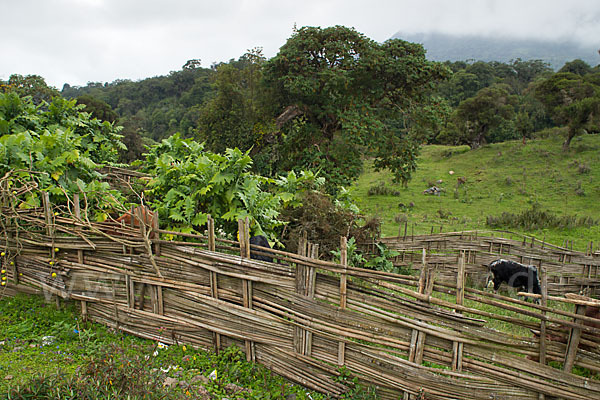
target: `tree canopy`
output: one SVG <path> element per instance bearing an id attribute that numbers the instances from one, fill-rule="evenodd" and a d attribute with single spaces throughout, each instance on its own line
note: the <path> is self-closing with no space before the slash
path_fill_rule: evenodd
<path id="1" fill-rule="evenodd" d="M 428 106 L 432 103 L 431 93 L 435 84 L 449 76 L 449 71 L 442 64 L 427 61 L 423 46 L 395 39 L 379 44 L 351 28 L 337 26 L 328 28 L 306 27 L 298 29 L 282 47 L 277 55 L 268 61 L 265 70 L 265 81 L 274 87 L 281 112 L 294 108 L 297 115 L 283 126 L 279 151 L 283 151 L 290 164 L 323 169 L 333 178 L 345 184 L 358 176 L 361 162 L 360 156 L 366 148 L 377 160 L 376 167 L 392 169 L 396 180 L 406 183 L 414 169 L 417 152 L 416 131 L 425 120 L 435 120 Z"/>
<path id="2" fill-rule="evenodd" d="M 563 144 L 563 149 L 567 150 L 570 146 L 571 139 L 593 125 L 597 127 L 599 122 L 600 106 L 600 74 L 591 74 L 583 76 L 570 72 L 560 72 L 537 84 L 534 94 L 544 105 L 555 122 L 559 124 L 564 124 L 568 126 L 567 136 Z"/>
<path id="3" fill-rule="evenodd" d="M 457 108 L 453 117 L 458 128 L 462 133 L 462 137 L 471 148 L 477 148 L 489 141 L 489 135 L 492 130 L 500 126 L 504 121 L 508 121 L 513 117 L 517 100 L 515 96 L 509 94 L 508 85 L 497 84 L 482 89 L 473 97 L 462 101 Z"/>

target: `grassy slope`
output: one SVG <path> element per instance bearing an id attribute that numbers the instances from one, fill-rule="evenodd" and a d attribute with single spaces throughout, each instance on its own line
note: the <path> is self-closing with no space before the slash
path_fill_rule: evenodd
<path id="1" fill-rule="evenodd" d="M 396 217 L 404 214 L 408 220 L 408 234 L 414 229 L 415 234 L 430 233 L 433 226 L 437 233 L 443 225 L 443 231 L 456 231 L 472 229 L 486 229 L 486 216 L 509 212 L 516 213 L 529 209 L 536 203 L 560 216 L 565 215 L 589 216 L 600 220 L 600 135 L 586 135 L 574 139 L 569 152 L 563 153 L 561 146 L 562 138 L 556 137 L 529 141 L 524 146 L 521 141 L 492 144 L 476 150 L 469 150 L 467 146 L 457 147 L 432 145 L 424 147 L 418 165 L 418 169 L 407 188 L 392 183 L 389 172 L 374 172 L 369 162 L 352 191 L 363 213 L 380 217 L 383 221 L 382 232 L 383 236 L 394 236 L 404 229 L 404 223 L 395 222 Z M 574 248 L 584 251 L 590 240 L 595 242 L 595 248 L 600 240 L 600 226 L 589 228 L 561 229 L 547 229 L 528 232 L 520 232 L 561 245 L 566 238 L 574 241 Z M 398 191 L 399 196 L 367 196 L 368 189 L 381 183 Z M 422 191 L 441 179 L 443 183 L 436 185 L 446 190 L 441 196 L 423 195 Z M 467 184 L 457 187 L 457 177 L 466 177 Z M 580 163 L 589 167 L 589 172 L 582 173 L 579 167 Z M 414 202 L 413 208 L 399 207 L 400 203 L 407 204 Z"/>

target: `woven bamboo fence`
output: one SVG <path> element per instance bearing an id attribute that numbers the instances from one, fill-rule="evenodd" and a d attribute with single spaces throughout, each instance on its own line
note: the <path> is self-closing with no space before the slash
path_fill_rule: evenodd
<path id="1" fill-rule="evenodd" d="M 75 198 L 70 209 L 56 210 L 46 199 L 44 207 L 30 210 L 2 209 L 0 244 L 8 284 L 3 289 L 5 295 L 17 291 L 30 291 L 80 302 L 83 317 L 139 336 L 168 343 L 184 343 L 217 350 L 234 343 L 245 351 L 246 357 L 303 386 L 339 397 L 347 388 L 331 379 L 344 365 L 363 381 L 375 387 L 381 399 L 535 399 L 555 396 L 566 399 L 600 399 L 600 381 L 572 374 L 574 366 L 600 373 L 600 330 L 583 325 L 592 319 L 581 314 L 588 305 L 598 304 L 590 299 L 551 298 L 544 293 L 540 305 L 465 287 L 469 246 L 458 254 L 455 282 L 445 283 L 426 249 L 421 248 L 420 276 L 407 276 L 348 267 L 345 238 L 341 238 L 341 263 L 318 260 L 318 246 L 302 241 L 298 255 L 274 250 L 275 263 L 251 260 L 247 224 L 240 220 L 240 241 L 236 242 L 215 237 L 214 222 L 210 218 L 206 235 L 188 235 L 158 230 L 157 223 L 136 227 L 90 222 Z M 574 310 L 548 307 L 548 299 L 573 304 Z M 546 340 L 549 334 L 565 336 L 567 344 Z M 538 337 L 531 334 L 529 329 L 541 332 Z M 253 245 L 253 251 L 267 250 Z M 162 240 L 170 234 L 174 240 Z"/>
<path id="2" fill-rule="evenodd" d="M 466 252 L 466 273 L 474 284 L 483 285 L 488 274 L 487 264 L 499 258 L 508 259 L 546 269 L 548 274 L 548 290 L 551 295 L 579 292 L 583 290 L 592 295 L 600 295 L 600 252 L 594 251 L 593 242 L 588 243 L 587 252 L 579 252 L 567 247 L 568 243 L 560 247 L 529 237 L 510 232 L 484 231 L 455 232 L 413 236 L 405 232 L 397 237 L 380 238 L 380 242 L 401 253 L 394 261 L 395 266 L 412 266 L 419 270 L 420 253 L 423 248 L 427 251 L 429 264 L 434 266 L 439 270 L 440 279 L 446 282 L 456 282 L 458 260 L 462 250 Z M 509 239 L 500 235 L 514 237 Z"/>

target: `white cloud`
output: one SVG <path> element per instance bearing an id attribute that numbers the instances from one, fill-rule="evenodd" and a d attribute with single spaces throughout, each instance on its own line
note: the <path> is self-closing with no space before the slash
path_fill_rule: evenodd
<path id="1" fill-rule="evenodd" d="M 293 26 L 322 26 L 341 25 L 350 26 L 377 41 L 384 41 L 399 31 L 410 33 L 431 32 L 514 36 L 555 40 L 569 38 L 588 43 L 600 42 L 600 3 L 596 0 L 446 0 L 375 0 L 368 2 L 356 0 L 307 0 L 302 2 L 285 0 L 209 0 L 21 0 L 4 1 L 0 8 L 4 23 L 0 25 L 0 79 L 7 79 L 13 73 L 42 75 L 50 84 L 60 88 L 66 82 L 72 85 L 82 85 L 90 81 L 112 81 L 116 79 L 140 79 L 179 70 L 187 59 L 200 58 L 204 66 L 238 57 L 251 47 L 263 47 L 266 57 L 273 57 L 291 34 Z"/>

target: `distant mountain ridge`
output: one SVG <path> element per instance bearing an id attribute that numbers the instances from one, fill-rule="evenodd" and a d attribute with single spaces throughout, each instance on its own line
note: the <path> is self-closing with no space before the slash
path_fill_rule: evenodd
<path id="1" fill-rule="evenodd" d="M 586 46 L 570 40 L 558 41 L 546 41 L 531 39 L 521 39 L 489 37 L 470 35 L 454 35 L 438 33 L 425 33 L 411 34 L 399 32 L 392 37 L 422 44 L 427 51 L 427 59 L 434 61 L 467 61 L 467 60 L 508 62 L 517 58 L 524 60 L 542 60 L 548 63 L 554 70 L 558 70 L 567 62 L 576 59 L 581 59 L 593 67 L 600 63 L 600 57 L 599 53 L 600 43 L 595 46 Z"/>

